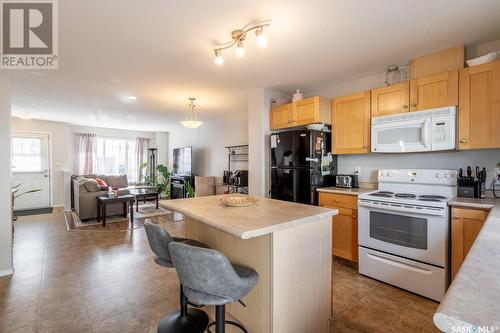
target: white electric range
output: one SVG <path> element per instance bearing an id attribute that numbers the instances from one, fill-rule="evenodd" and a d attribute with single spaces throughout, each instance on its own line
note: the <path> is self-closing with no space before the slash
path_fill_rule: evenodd
<path id="1" fill-rule="evenodd" d="M 380 170 L 378 174 L 379 190 L 360 195 L 358 201 L 359 273 L 439 301 L 443 297 L 449 284 L 449 247 L 450 225 L 448 201 L 457 195 L 457 170 L 398 169 L 396 170 Z"/>

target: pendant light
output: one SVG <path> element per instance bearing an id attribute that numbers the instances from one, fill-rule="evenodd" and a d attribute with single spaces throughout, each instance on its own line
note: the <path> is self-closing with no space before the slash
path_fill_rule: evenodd
<path id="1" fill-rule="evenodd" d="M 199 121 L 194 110 L 195 106 L 194 101 L 197 99 L 193 97 L 190 97 L 189 100 L 190 101 L 188 105 L 189 107 L 188 113 L 185 120 L 180 122 L 182 125 L 187 128 L 196 128 L 200 127 L 203 123 L 204 122 Z"/>

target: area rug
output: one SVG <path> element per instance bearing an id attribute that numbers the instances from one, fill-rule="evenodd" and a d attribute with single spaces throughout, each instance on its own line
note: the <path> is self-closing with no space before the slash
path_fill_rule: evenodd
<path id="1" fill-rule="evenodd" d="M 66 214 L 66 222 L 69 230 L 116 230 L 128 230 L 142 228 L 145 219 L 151 217 L 157 217 L 161 216 L 172 215 L 172 212 L 160 206 L 157 210 L 154 203 L 147 202 L 145 203 L 139 204 L 139 211 L 137 212 L 134 205 L 134 221 L 133 225 L 130 225 L 129 218 L 125 218 L 122 216 L 108 216 L 106 220 L 106 227 L 102 227 L 102 221 L 99 222 L 95 219 L 83 222 L 79 218 L 77 214 L 73 211 Z M 168 220 L 172 220 L 169 217 Z"/>

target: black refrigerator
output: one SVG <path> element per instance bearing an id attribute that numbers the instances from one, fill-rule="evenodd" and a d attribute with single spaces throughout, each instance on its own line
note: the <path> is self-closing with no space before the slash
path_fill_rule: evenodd
<path id="1" fill-rule="evenodd" d="M 318 196 L 316 189 L 321 187 L 334 186 L 335 182 L 335 176 L 337 169 L 337 156 L 331 154 L 331 133 L 304 129 L 271 134 L 271 198 L 276 199 L 301 203 L 316 205 L 318 204 Z"/>

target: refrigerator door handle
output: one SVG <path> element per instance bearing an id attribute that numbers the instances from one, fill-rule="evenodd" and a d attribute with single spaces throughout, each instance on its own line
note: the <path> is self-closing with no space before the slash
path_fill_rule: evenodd
<path id="1" fill-rule="evenodd" d="M 305 161 L 314 162 L 318 163 L 319 161 L 319 159 L 317 158 L 305 158 Z"/>

